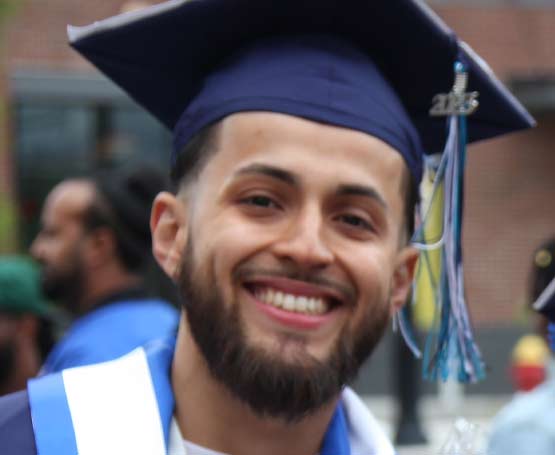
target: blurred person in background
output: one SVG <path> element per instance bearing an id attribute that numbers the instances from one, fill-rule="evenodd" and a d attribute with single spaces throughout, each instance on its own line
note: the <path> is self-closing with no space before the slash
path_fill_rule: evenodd
<path id="1" fill-rule="evenodd" d="M 51 309 L 47 304 L 40 292 L 38 271 L 36 267 L 29 259 L 18 256 L 1 256 L 0 261 L 0 396 L 9 393 L 25 388 L 28 379 L 35 376 L 38 372 L 41 365 L 54 343 L 54 330 L 55 326 Z"/>
<path id="2" fill-rule="evenodd" d="M 155 195 L 166 187 L 166 180 L 160 172 L 145 167 L 125 171 L 104 171 L 91 178 L 77 178 L 63 181 L 52 190 L 45 202 L 41 218 L 42 228 L 31 247 L 31 253 L 42 266 L 42 289 L 46 296 L 62 305 L 76 320 L 47 358 L 41 373 L 45 374 L 71 367 L 114 359 L 151 340 L 173 334 L 178 324 L 178 312 L 170 303 L 150 295 L 145 286 L 143 275 L 153 262 L 149 226 L 150 208 Z"/>
<path id="3" fill-rule="evenodd" d="M 511 365 L 510 371 L 513 384 L 516 391 L 525 392 L 532 390 L 536 387 L 544 382 L 549 368 L 550 352 L 545 337 L 538 334 L 528 334 L 521 337 L 517 342 L 512 352 Z"/>
<path id="4" fill-rule="evenodd" d="M 519 340 L 513 352 L 512 376 L 518 391 L 510 403 L 505 406 L 495 418 L 490 437 L 488 455 L 555 455 L 555 368 L 552 352 L 550 356 L 546 341 L 549 319 L 544 314 L 537 314 L 536 325 L 537 335 L 528 335 Z M 555 278 L 555 239 L 551 239 L 540 246 L 534 253 L 530 283 L 530 306 L 534 303 Z"/>

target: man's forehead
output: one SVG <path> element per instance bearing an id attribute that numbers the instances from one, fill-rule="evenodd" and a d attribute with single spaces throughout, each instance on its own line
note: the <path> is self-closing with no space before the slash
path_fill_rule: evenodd
<path id="1" fill-rule="evenodd" d="M 351 128 L 336 125 L 295 115 L 269 111 L 249 111 L 234 113 L 224 118 L 217 124 L 221 125 L 220 130 L 233 130 L 235 135 L 241 133 L 249 135 L 251 140 L 256 140 L 260 138 L 270 138 L 276 135 L 283 137 L 283 132 L 287 131 L 287 138 L 297 139 L 296 130 L 308 133 L 303 139 L 310 139 L 314 142 L 326 142 L 321 137 L 331 135 L 344 140 L 346 145 L 350 143 L 354 145 L 371 142 L 378 142 L 398 153 L 395 149 L 377 136 Z"/>
<path id="2" fill-rule="evenodd" d="M 234 114 L 225 118 L 219 127 L 215 146 L 218 152 L 230 149 L 246 157 L 253 155 L 262 155 L 279 162 L 281 158 L 286 156 L 285 151 L 291 152 L 286 159 L 293 157 L 298 161 L 309 160 L 315 158 L 319 161 L 338 155 L 342 158 L 339 164 L 347 167 L 374 166 L 377 162 L 383 165 L 406 168 L 405 163 L 398 151 L 380 139 L 369 134 L 347 128 L 330 125 L 289 115 L 269 112 L 251 112 Z"/>
<path id="3" fill-rule="evenodd" d="M 89 180 L 83 179 L 74 179 L 64 181 L 57 185 L 51 192 L 46 201 L 44 213 L 45 218 L 58 216 L 62 215 L 67 217 L 80 216 L 85 209 L 94 199 L 95 191 L 94 185 Z"/>
<path id="4" fill-rule="evenodd" d="M 312 121 L 288 115 L 265 112 L 251 112 L 231 115 L 219 123 L 215 152 L 208 160 L 199 177 L 200 186 L 224 189 L 231 183 L 252 177 L 261 177 L 304 190 L 317 188 L 327 194 L 379 194 L 382 201 L 389 198 L 388 194 L 397 196 L 404 185 L 408 169 L 401 155 L 386 143 L 365 133 Z M 370 191 L 341 191 L 346 188 L 370 189 Z"/>

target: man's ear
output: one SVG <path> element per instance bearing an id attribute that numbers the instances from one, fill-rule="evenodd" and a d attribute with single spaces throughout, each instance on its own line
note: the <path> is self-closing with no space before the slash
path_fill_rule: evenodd
<path id="1" fill-rule="evenodd" d="M 158 194 L 154 201 L 151 213 L 150 224 L 152 235 L 152 241 L 153 255 L 161 267 L 169 277 L 175 280 L 178 274 L 182 256 L 187 240 L 187 213 L 185 203 L 174 195 L 167 192 L 163 192 Z"/>
<path id="2" fill-rule="evenodd" d="M 410 245 L 400 250 L 397 255 L 396 265 L 393 277 L 391 295 L 391 315 L 393 315 L 399 311 L 405 304 L 408 298 L 410 292 L 419 254 L 418 250 Z"/>
<path id="3" fill-rule="evenodd" d="M 85 259 L 88 265 L 93 268 L 104 267 L 108 261 L 117 256 L 117 248 L 115 235 L 112 229 L 107 227 L 98 227 L 87 234 L 85 241 L 85 246 L 86 248 L 83 253 Z"/>

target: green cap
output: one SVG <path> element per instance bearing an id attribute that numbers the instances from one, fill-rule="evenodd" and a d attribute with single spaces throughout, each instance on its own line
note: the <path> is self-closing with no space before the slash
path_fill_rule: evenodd
<path id="1" fill-rule="evenodd" d="M 0 256 L 0 311 L 19 314 L 31 313 L 37 315 L 44 316 L 50 313 L 50 308 L 43 296 L 40 290 L 40 280 L 38 267 L 29 259 L 23 256 Z"/>

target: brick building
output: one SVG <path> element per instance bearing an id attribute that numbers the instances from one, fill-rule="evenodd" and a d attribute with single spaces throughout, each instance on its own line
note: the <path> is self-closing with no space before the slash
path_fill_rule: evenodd
<path id="1" fill-rule="evenodd" d="M 468 43 L 485 58 L 499 77 L 508 84 L 538 119 L 538 129 L 470 147 L 468 162 L 464 246 L 467 290 L 473 318 L 479 327 L 510 325 L 517 320 L 526 295 L 526 284 L 531 252 L 538 243 L 555 233 L 555 5 L 552 0 L 504 0 L 474 1 L 439 0 L 430 2 L 435 11 Z M 153 120 L 143 113 L 119 91 L 101 77 L 68 46 L 65 30 L 66 24 L 83 25 L 119 12 L 127 0 L 82 1 L 66 0 L 17 0 L 21 2 L 18 13 L 8 23 L 4 34 L 3 89 L 9 108 L 8 115 L 2 125 L 1 142 L 3 162 L 1 191 L 12 198 L 18 210 L 18 240 L 0 248 L 24 250 L 36 228 L 36 219 L 45 192 L 53 183 L 69 173 L 85 172 L 102 165 L 138 157 L 166 164 L 170 136 Z"/>

